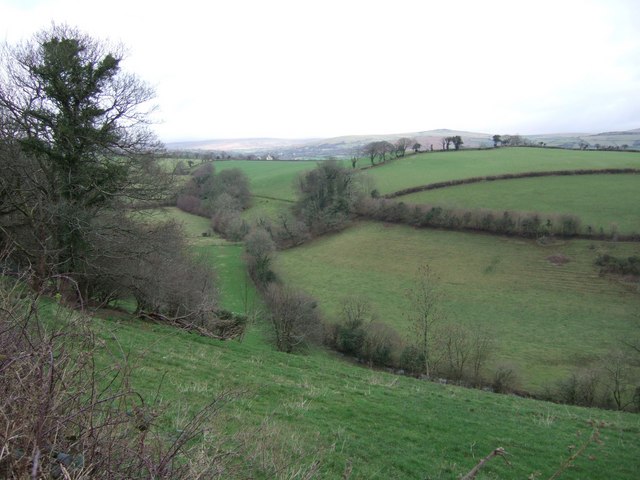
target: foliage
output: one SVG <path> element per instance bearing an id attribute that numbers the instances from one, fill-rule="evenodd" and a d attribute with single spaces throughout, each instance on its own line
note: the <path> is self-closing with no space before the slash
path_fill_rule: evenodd
<path id="1" fill-rule="evenodd" d="M 607 254 L 602 254 L 597 257 L 595 264 L 600 267 L 600 273 L 603 274 L 608 273 L 622 275 L 640 275 L 640 256 L 630 256 L 626 258 L 621 258 Z"/>
<path id="2" fill-rule="evenodd" d="M 358 197 L 358 191 L 354 173 L 350 170 L 333 161 L 326 161 L 321 163 L 314 169 L 299 177 L 298 182 L 299 198 L 295 206 L 295 211 L 309 229 L 314 235 L 337 230 L 343 227 L 353 213 L 354 205 Z"/>
<path id="3" fill-rule="evenodd" d="M 252 230 L 245 239 L 245 247 L 247 263 L 247 267 L 252 278 L 259 287 L 263 287 L 275 280 L 275 275 L 271 268 L 272 260 L 276 245 L 269 234 L 265 229 L 259 227 Z"/>

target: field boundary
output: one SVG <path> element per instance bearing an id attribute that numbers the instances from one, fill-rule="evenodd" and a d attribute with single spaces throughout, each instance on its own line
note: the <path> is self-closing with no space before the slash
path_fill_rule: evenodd
<path id="1" fill-rule="evenodd" d="M 491 181 L 554 176 L 590 175 L 607 174 L 640 174 L 640 169 L 632 168 L 609 168 L 605 169 L 589 169 L 567 170 L 548 171 L 513 173 L 476 177 L 472 177 L 461 179 L 450 180 L 421 185 L 400 190 L 384 195 L 383 198 L 391 199 L 414 193 L 431 190 L 450 187 Z"/>

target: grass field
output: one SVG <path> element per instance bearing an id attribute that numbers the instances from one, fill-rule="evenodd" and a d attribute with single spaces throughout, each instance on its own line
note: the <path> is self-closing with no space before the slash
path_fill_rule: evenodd
<path id="1" fill-rule="evenodd" d="M 250 180 L 252 194 L 258 196 L 264 196 L 286 200 L 294 200 L 295 196 L 294 181 L 299 173 L 314 168 L 317 162 L 313 161 L 222 161 L 220 162 L 214 162 L 214 168 L 218 171 L 234 168 L 240 169 L 246 173 Z"/>
<path id="2" fill-rule="evenodd" d="M 434 204 L 456 208 L 484 208 L 501 210 L 532 211 L 547 213 L 567 213 L 577 215 L 582 221 L 583 230 L 589 225 L 593 227 L 593 231 L 609 233 L 613 223 L 620 233 L 640 232 L 640 203 L 633 200 L 640 190 L 640 175 L 629 174 L 625 175 L 591 175 L 529 178 L 495 181 L 449 187 L 421 192 L 403 196 L 397 199 L 410 203 Z"/>
<path id="3" fill-rule="evenodd" d="M 533 241 L 477 234 L 414 229 L 404 226 L 364 222 L 339 234 L 324 237 L 306 245 L 279 253 L 276 264 L 277 272 L 287 284 L 299 286 L 318 299 L 327 317 L 336 318 L 342 300 L 349 295 L 358 295 L 368 300 L 382 321 L 409 335 L 408 314 L 409 305 L 405 295 L 415 278 L 418 265 L 429 264 L 440 278 L 445 295 L 444 309 L 448 319 L 491 332 L 499 345 L 493 363 L 506 362 L 516 365 L 521 373 L 523 387 L 538 391 L 577 367 L 586 365 L 598 355 L 619 344 L 620 340 L 637 333 L 636 317 L 640 307 L 637 284 L 624 285 L 600 276 L 593 263 L 599 253 L 607 252 L 619 256 L 640 255 L 640 244 L 607 243 L 576 240 L 541 247 Z M 570 262 L 556 266 L 547 258 L 556 254 L 566 255 Z"/>
<path id="4" fill-rule="evenodd" d="M 640 168 L 640 153 L 628 152 L 585 151 L 533 148 L 502 148 L 485 150 L 440 152 L 412 155 L 402 159 L 392 161 L 385 165 L 366 170 L 374 179 L 380 192 L 384 194 L 415 186 L 442 181 L 479 176 L 536 171 L 600 168 Z"/>
<path id="5" fill-rule="evenodd" d="M 254 473 L 250 478 L 293 478 L 293 467 L 319 461 L 318 478 L 340 479 L 348 464 L 353 468 L 351 479 L 429 478 L 441 480 L 456 479 L 468 471 L 485 455 L 500 445 L 507 450 L 510 466 L 496 458 L 483 469 L 478 479 L 522 479 L 539 472 L 539 478 L 548 478 L 571 452 L 571 445 L 579 446 L 590 435 L 592 419 L 602 422 L 602 444 L 592 444 L 562 479 L 636 479 L 639 455 L 640 417 L 635 415 L 564 406 L 436 384 L 356 367 L 319 351 L 304 356 L 278 353 L 264 343 L 259 328 L 254 326 L 242 343 L 234 341 L 221 342 L 180 332 L 171 328 L 110 316 L 106 320 L 95 319 L 94 324 L 108 343 L 117 338 L 122 348 L 136 364 L 132 386 L 151 398 L 157 393 L 169 416 L 162 427 L 169 433 L 183 427 L 188 415 L 207 403 L 220 391 L 242 392 L 224 408 L 211 437 L 218 438 L 238 430 L 261 441 L 264 451 L 255 461 L 257 466 L 263 465 L 262 475 Z M 276 474 L 269 465 L 293 463 Z"/>

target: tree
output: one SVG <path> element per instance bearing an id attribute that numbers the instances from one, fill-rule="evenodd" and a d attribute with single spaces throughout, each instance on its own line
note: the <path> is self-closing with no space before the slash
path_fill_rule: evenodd
<path id="1" fill-rule="evenodd" d="M 272 256 L 275 251 L 276 247 L 275 243 L 268 232 L 263 228 L 258 227 L 252 230 L 247 236 L 245 240 L 245 249 L 249 271 L 256 284 L 261 287 L 274 280 L 275 276 L 271 268 Z"/>
<path id="2" fill-rule="evenodd" d="M 362 150 L 365 155 L 369 156 L 371 163 L 371 165 L 374 165 L 374 161 L 377 154 L 377 142 L 370 142 L 364 146 Z"/>
<path id="3" fill-rule="evenodd" d="M 328 160 L 318 164 L 316 168 L 300 176 L 297 185 L 299 198 L 295 206 L 295 211 L 311 231 L 317 234 L 341 228 L 352 212 L 354 204 L 359 194 L 355 179 L 355 173 L 351 170 L 345 168 L 335 161 Z"/>
<path id="4" fill-rule="evenodd" d="M 411 145 L 415 144 L 415 139 L 411 139 L 406 137 L 402 137 L 396 141 L 395 146 L 396 156 L 401 157 L 405 157 L 406 151 Z"/>
<path id="5" fill-rule="evenodd" d="M 415 344 L 424 362 L 423 366 L 424 372 L 428 377 L 432 374 L 435 359 L 432 353 L 432 349 L 434 341 L 434 327 L 443 317 L 440 307 L 442 296 L 438 278 L 429 265 L 419 266 L 417 277 L 412 287 L 407 292 L 407 298 L 410 304 L 409 320 L 413 328 Z"/>
<path id="6" fill-rule="evenodd" d="M 461 136 L 458 135 L 456 136 L 451 137 L 451 141 L 453 142 L 455 150 L 459 150 L 462 144 L 464 143 L 461 137 Z"/>
<path id="7" fill-rule="evenodd" d="M 380 141 L 375 143 L 376 155 L 380 158 L 383 163 L 386 161 L 386 155 L 396 151 L 396 147 L 391 143 L 387 141 Z"/>
<path id="8" fill-rule="evenodd" d="M 418 153 L 421 147 L 421 144 L 417 142 L 413 144 L 412 148 L 416 154 Z"/>
<path id="9" fill-rule="evenodd" d="M 495 147 L 497 148 L 499 143 L 501 143 L 501 135 L 495 134 L 497 135 L 493 135 L 492 139 Z"/>
<path id="10" fill-rule="evenodd" d="M 14 247 L 17 260 L 24 265 L 36 265 L 39 279 L 46 277 L 58 278 L 63 295 L 82 298 L 92 247 L 88 238 L 95 221 L 106 211 L 139 201 L 160 200 L 167 194 L 169 182 L 157 166 L 153 154 L 161 147 L 148 127 L 150 109 L 145 106 L 154 96 L 153 90 L 136 77 L 121 70 L 122 48 L 107 46 L 69 26 L 54 26 L 37 34 L 31 41 L 15 46 L 3 46 L 0 80 L 0 131 L 3 208 L 0 214 L 0 226 L 6 241 Z"/>

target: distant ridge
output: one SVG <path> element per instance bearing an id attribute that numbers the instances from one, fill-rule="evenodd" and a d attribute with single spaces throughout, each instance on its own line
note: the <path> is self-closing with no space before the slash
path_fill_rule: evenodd
<path id="1" fill-rule="evenodd" d="M 405 133 L 357 135 L 348 135 L 326 138 L 304 138 L 300 139 L 264 138 L 215 139 L 194 141 L 172 142 L 166 144 L 167 150 L 201 150 L 223 152 L 231 154 L 263 156 L 270 155 L 275 158 L 287 159 L 346 158 L 356 155 L 363 146 L 374 141 L 385 141 L 393 142 L 403 137 L 414 138 L 421 146 L 421 150 L 440 150 L 442 139 L 447 136 L 461 136 L 464 143 L 462 148 L 488 148 L 493 146 L 493 134 L 456 130 L 443 128 L 439 129 Z M 521 136 L 535 144 L 542 143 L 547 146 L 553 146 L 565 148 L 579 148 L 580 144 L 586 143 L 592 146 L 640 149 L 640 128 L 632 130 L 597 133 L 551 133 Z"/>

